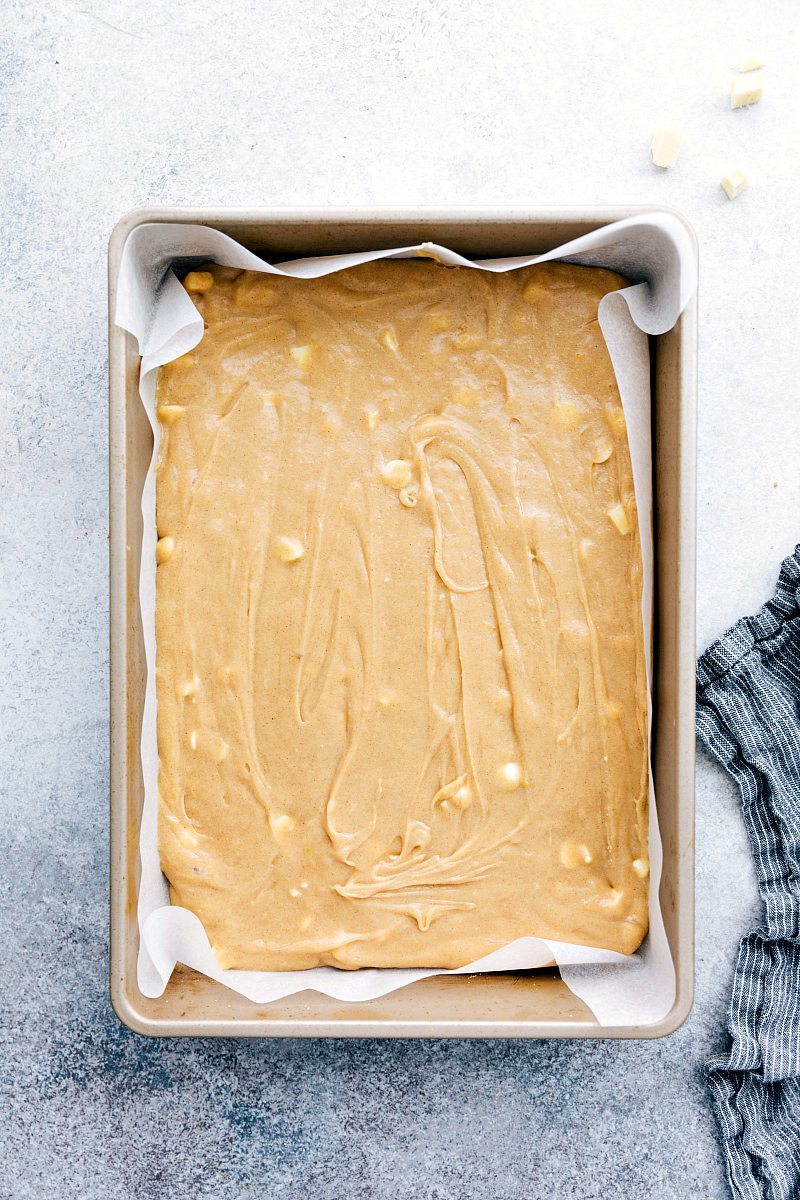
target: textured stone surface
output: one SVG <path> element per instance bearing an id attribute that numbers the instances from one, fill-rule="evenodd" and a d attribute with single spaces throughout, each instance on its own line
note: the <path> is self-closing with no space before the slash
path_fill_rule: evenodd
<path id="1" fill-rule="evenodd" d="M 796 84 L 798 12 L 791 0 L 761 6 L 729 0 L 722 23 L 716 0 L 674 0 L 669 4 L 461 0 L 343 1 L 90 0 L 34 4 L 6 0 L 0 46 L 2 223 L 0 466 L 0 733 L 2 1016 L 0 1195 L 22 1200 L 62 1195 L 101 1200 L 199 1197 L 337 1200 L 452 1200 L 556 1196 L 718 1200 L 725 1189 L 700 1067 L 720 1046 L 735 941 L 757 913 L 752 873 L 734 795 L 711 765 L 701 761 L 698 782 L 698 999 L 691 1021 L 670 1040 L 650 1044 L 146 1042 L 120 1028 L 106 998 L 107 588 L 105 247 L 113 222 L 134 204 L 173 202 L 546 204 L 646 201 L 677 205 L 696 223 L 702 246 L 699 500 L 700 645 L 767 596 L 781 558 L 798 539 L 798 415 L 794 315 L 800 217 L 796 199 L 800 138 Z M 758 108 L 730 113 L 725 94 L 729 65 L 752 39 L 767 48 L 766 98 Z M 653 128 L 672 118 L 687 132 L 680 162 L 666 175 L 649 165 L 648 144 Z M 740 165 L 752 174 L 752 188 L 730 204 L 717 183 L 725 167 Z"/>

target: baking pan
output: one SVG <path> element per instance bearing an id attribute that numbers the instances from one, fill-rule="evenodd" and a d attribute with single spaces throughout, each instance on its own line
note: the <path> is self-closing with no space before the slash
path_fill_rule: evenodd
<path id="1" fill-rule="evenodd" d="M 143 997 L 137 986 L 138 933 L 136 911 L 139 869 L 138 840 L 143 791 L 139 752 L 145 669 L 138 587 L 142 525 L 140 494 L 152 451 L 152 433 L 138 394 L 139 359 L 134 339 L 114 325 L 117 280 L 124 241 L 134 228 L 149 221 L 212 225 L 266 258 L 292 258 L 428 242 L 439 242 L 474 258 L 540 253 L 617 220 L 647 212 L 647 206 L 540 209 L 223 209 L 151 208 L 132 211 L 114 228 L 109 247 L 110 587 L 111 738 L 110 819 L 110 987 L 112 1003 L 121 1020 L 134 1031 L 149 1035 L 404 1037 L 588 1037 L 653 1038 L 671 1033 L 687 1018 L 693 999 L 694 947 L 695 494 L 697 313 L 694 297 L 671 332 L 651 340 L 652 367 L 656 617 L 653 698 L 653 769 L 664 857 L 660 902 L 677 973 L 676 1000 L 667 1016 L 655 1024 L 602 1027 L 553 971 L 432 977 L 366 1003 L 346 1003 L 309 991 L 261 1006 L 186 968 L 176 970 L 161 998 Z"/>

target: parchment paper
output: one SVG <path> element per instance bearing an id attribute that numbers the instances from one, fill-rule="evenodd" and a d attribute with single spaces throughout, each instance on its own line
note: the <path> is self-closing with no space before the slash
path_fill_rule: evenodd
<path id="1" fill-rule="evenodd" d="M 683 223 L 671 213 L 658 212 L 618 222 L 540 256 L 474 261 L 434 244 L 269 264 L 218 231 L 200 225 L 150 224 L 136 228 L 125 243 L 118 289 L 116 322 L 136 337 L 142 358 L 140 393 L 154 432 L 154 453 L 141 497 L 144 522 L 140 592 L 147 666 L 147 677 L 141 752 L 145 794 L 140 841 L 141 867 L 138 913 L 141 945 L 138 966 L 139 987 L 147 997 L 161 995 L 177 962 L 186 964 L 260 1004 L 310 988 L 346 1002 L 373 999 L 429 975 L 525 969 L 557 964 L 565 983 L 591 1010 L 601 1025 L 652 1023 L 666 1015 L 674 1002 L 675 976 L 659 903 L 662 853 L 652 781 L 650 787 L 650 929 L 641 949 L 633 956 L 532 937 L 523 938 L 455 971 L 372 969 L 349 971 L 326 967 L 290 972 L 257 972 L 220 969 L 199 918 L 185 909 L 170 905 L 167 882 L 160 869 L 157 842 L 158 814 L 155 661 L 155 466 L 160 430 L 154 413 L 157 368 L 192 349 L 203 337 L 203 320 L 170 267 L 175 260 L 214 261 L 220 264 L 301 279 L 316 277 L 376 259 L 434 256 L 444 263 L 497 273 L 547 261 L 561 260 L 611 268 L 638 282 L 601 300 L 599 319 L 614 367 L 628 427 L 644 569 L 642 611 L 648 660 L 648 705 L 649 711 L 653 584 L 651 425 L 648 335 L 662 334 L 672 327 L 697 286 L 693 244 Z"/>

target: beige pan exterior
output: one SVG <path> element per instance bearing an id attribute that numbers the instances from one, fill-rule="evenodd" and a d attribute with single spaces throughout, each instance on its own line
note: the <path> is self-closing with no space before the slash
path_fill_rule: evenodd
<path id="1" fill-rule="evenodd" d="M 435 241 L 475 258 L 542 252 L 611 222 L 647 211 L 645 207 L 529 209 L 198 209 L 164 208 L 134 210 L 113 231 L 109 248 L 111 792 L 110 900 L 111 906 L 110 985 L 112 1003 L 121 1020 L 134 1031 L 150 1035 L 400 1037 L 658 1037 L 671 1033 L 687 1018 L 693 999 L 694 945 L 695 492 L 697 315 L 694 299 L 671 332 L 652 340 L 656 594 L 653 768 L 664 854 L 661 898 L 667 932 L 677 969 L 677 996 L 671 1012 L 657 1024 L 601 1028 L 586 1007 L 566 988 L 555 971 L 430 978 L 368 1003 L 348 1004 L 308 991 L 268 1005 L 257 1005 L 189 969 L 177 969 L 160 999 L 144 998 L 137 986 L 138 935 L 136 909 L 139 869 L 138 841 L 143 792 L 139 748 L 145 669 L 138 591 L 142 521 L 139 499 L 152 448 L 152 434 L 138 395 L 139 359 L 133 339 L 114 325 L 117 280 L 123 246 L 132 229 L 149 221 L 212 225 L 265 257 L 297 257 Z"/>

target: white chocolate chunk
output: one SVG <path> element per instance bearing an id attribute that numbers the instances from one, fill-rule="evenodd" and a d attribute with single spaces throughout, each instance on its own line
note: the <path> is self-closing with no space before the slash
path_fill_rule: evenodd
<path id="1" fill-rule="evenodd" d="M 156 411 L 159 421 L 166 425 L 171 425 L 185 412 L 185 407 L 180 405 L 164 404 L 157 405 Z"/>
<path id="2" fill-rule="evenodd" d="M 455 792 L 451 798 L 451 802 L 458 810 L 462 811 L 468 808 L 471 803 L 471 794 L 468 786 L 463 785 Z"/>
<path id="3" fill-rule="evenodd" d="M 412 475 L 411 462 L 401 459 L 387 461 L 381 468 L 381 477 L 388 486 L 396 490 L 403 488 L 410 482 Z"/>
<path id="4" fill-rule="evenodd" d="M 307 370 L 310 366 L 313 354 L 313 347 L 309 345 L 296 346 L 291 348 L 290 353 L 296 364 L 303 371 Z"/>
<path id="5" fill-rule="evenodd" d="M 587 865 L 592 862 L 593 857 L 588 847 L 584 844 L 579 844 L 568 842 L 564 842 L 561 847 L 559 855 L 562 865 L 568 869 L 574 869 L 582 865 Z"/>
<path id="6" fill-rule="evenodd" d="M 210 272 L 204 271 L 190 271 L 186 276 L 184 280 L 184 286 L 188 292 L 205 293 L 213 289 L 215 281 L 213 276 Z"/>
<path id="7" fill-rule="evenodd" d="M 683 140 L 683 134 L 674 128 L 664 127 L 656 130 L 651 141 L 651 153 L 653 164 L 658 167 L 668 169 L 674 166 L 679 156 Z"/>
<path id="8" fill-rule="evenodd" d="M 159 565 L 164 563 L 170 558 L 174 551 L 175 545 L 174 539 L 170 536 L 166 536 L 158 539 L 156 546 L 156 561 Z"/>
<path id="9" fill-rule="evenodd" d="M 731 85 L 730 104 L 732 109 L 748 106 L 759 102 L 762 98 L 764 89 L 763 76 L 760 72 L 752 72 L 747 74 L 734 77 Z"/>
<path id="10" fill-rule="evenodd" d="M 209 740 L 208 745 L 211 758 L 217 764 L 221 763 L 229 754 L 230 747 L 226 741 L 218 734 L 213 734 Z"/>
<path id="11" fill-rule="evenodd" d="M 470 802 L 470 794 L 467 782 L 467 777 L 464 773 L 438 790 L 433 799 L 433 806 L 441 805 L 446 808 L 451 801 L 457 808 L 462 809 L 468 807 Z"/>
<path id="12" fill-rule="evenodd" d="M 731 200 L 738 196 L 749 184 L 749 180 L 743 171 L 736 169 L 725 174 L 720 181 L 721 185 L 729 200 Z"/>
<path id="13" fill-rule="evenodd" d="M 621 503 L 608 510 L 607 514 L 609 518 L 621 534 L 626 535 L 630 532 L 630 525 L 626 511 Z"/>
<path id="14" fill-rule="evenodd" d="M 378 424 L 379 410 L 374 404 L 366 405 L 363 411 L 364 419 L 368 431 L 374 432 Z"/>
<path id="15" fill-rule="evenodd" d="M 282 562 L 289 563 L 299 560 L 304 555 L 304 547 L 302 542 L 298 538 L 285 535 L 280 535 L 275 537 L 273 544 L 273 551 L 276 558 Z"/>
<path id="16" fill-rule="evenodd" d="M 281 814 L 271 819 L 270 825 L 273 835 L 278 836 L 283 836 L 291 832 L 295 827 L 295 822 L 288 814 Z"/>
<path id="17" fill-rule="evenodd" d="M 517 788 L 523 783 L 523 773 L 521 765 L 517 762 L 509 762 L 503 765 L 501 774 L 506 787 L 512 790 Z"/>
<path id="18" fill-rule="evenodd" d="M 394 331 L 388 327 L 382 333 L 380 337 L 381 344 L 388 350 L 395 355 L 399 354 L 399 346 Z"/>
<path id="19" fill-rule="evenodd" d="M 638 877 L 643 879 L 648 877 L 650 869 L 649 859 L 645 858 L 638 858 L 632 861 L 632 867 L 635 873 Z"/>

